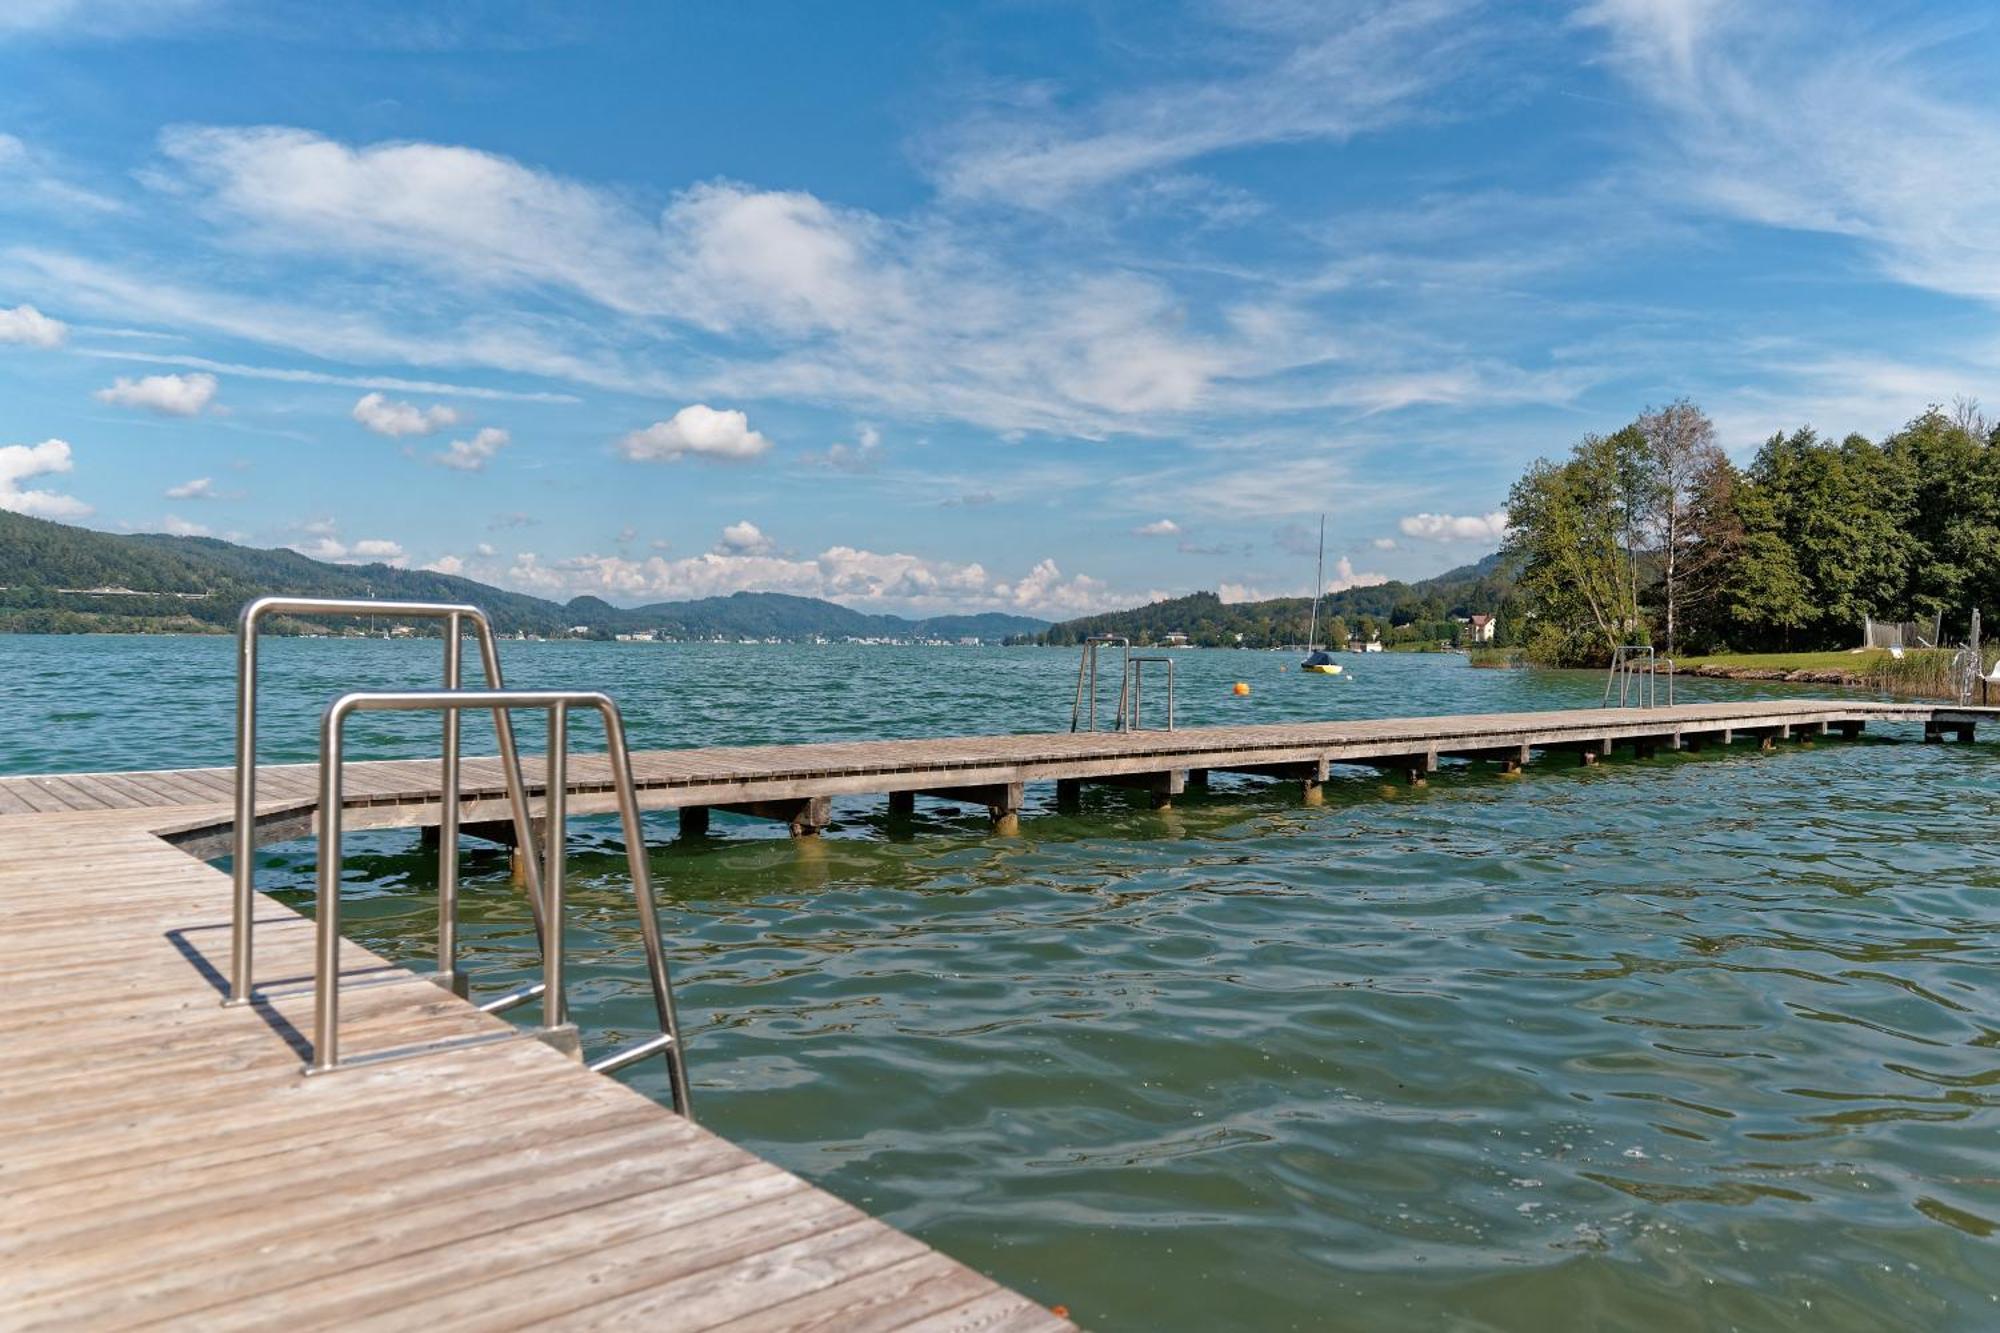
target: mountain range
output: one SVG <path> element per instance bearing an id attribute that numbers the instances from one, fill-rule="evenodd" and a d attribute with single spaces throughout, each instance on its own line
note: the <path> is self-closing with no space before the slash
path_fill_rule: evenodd
<path id="1" fill-rule="evenodd" d="M 254 596 L 279 593 L 303 596 L 468 602 L 484 608 L 500 632 L 551 635 L 583 630 L 590 635 L 657 633 L 676 638 L 976 638 L 992 640 L 1042 631 L 1047 620 L 995 612 L 918 618 L 863 613 L 822 599 L 744 591 L 727 596 L 622 608 L 590 595 L 564 603 L 513 592 L 461 577 L 382 564 L 346 565 L 318 561 L 288 549 L 255 549 L 208 537 L 107 533 L 0 511 L 0 632 L 219 631 L 233 627 L 240 605 Z"/>

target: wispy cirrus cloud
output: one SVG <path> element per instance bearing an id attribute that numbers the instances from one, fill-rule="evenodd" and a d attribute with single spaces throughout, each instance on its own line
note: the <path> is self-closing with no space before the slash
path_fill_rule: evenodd
<path id="1" fill-rule="evenodd" d="M 1209 77 L 1172 79 L 1069 106 L 1045 89 L 1008 89 L 1008 104 L 973 115 L 938 133 L 928 146 L 934 174 L 945 196 L 1036 208 L 1054 207 L 1083 192 L 1242 147 L 1309 140 L 1339 140 L 1437 114 L 1442 94 L 1465 74 L 1482 35 L 1475 0 L 1348 0 L 1317 5 L 1246 2 L 1216 6 L 1203 62 Z"/>
<path id="2" fill-rule="evenodd" d="M 1776 7 L 1719 0 L 1597 0 L 1578 11 L 1578 22 L 1603 35 L 1614 69 L 1662 114 L 1665 181 L 1657 193 L 1683 192 L 1705 208 L 1761 225 L 1848 237 L 1897 282 L 2000 304 L 2000 112 L 1991 96 L 1991 63 L 1971 57 L 1961 45 L 1967 25 L 1945 19 L 1895 26 L 1823 3 Z"/>
<path id="3" fill-rule="evenodd" d="M 146 32 L 177 29 L 189 19 L 217 7 L 216 0 L 9 0 L 0 7 L 0 37 L 120 37 Z"/>

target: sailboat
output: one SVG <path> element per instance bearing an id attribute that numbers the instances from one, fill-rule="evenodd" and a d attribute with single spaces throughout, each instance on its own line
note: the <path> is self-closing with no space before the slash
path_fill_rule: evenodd
<path id="1" fill-rule="evenodd" d="M 1324 590 L 1324 515 L 1321 514 L 1315 584 L 1308 640 L 1308 656 L 1300 667 L 1302 672 L 1311 674 L 1342 675 L 1343 667 L 1317 643 L 1317 621 L 1321 598 Z"/>

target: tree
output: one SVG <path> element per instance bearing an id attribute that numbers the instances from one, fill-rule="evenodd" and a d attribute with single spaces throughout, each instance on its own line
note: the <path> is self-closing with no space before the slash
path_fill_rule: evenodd
<path id="1" fill-rule="evenodd" d="M 1637 571 L 1628 542 L 1638 529 L 1632 503 L 1639 490 L 1633 460 L 1641 441 L 1629 430 L 1616 436 L 1586 436 L 1563 465 L 1540 460 L 1511 489 L 1508 505 L 1510 531 L 1505 551 L 1519 566 L 1519 587 L 1533 615 L 1526 644 L 1532 656 L 1553 664 L 1578 665 L 1601 662 L 1638 627 Z"/>
<path id="2" fill-rule="evenodd" d="M 1741 637 L 1730 641 L 1732 647 L 1790 648 L 1790 635 L 1812 619 L 1813 605 L 1791 548 L 1781 530 L 1776 507 L 1764 489 L 1753 483 L 1736 486 L 1730 503 L 1738 530 L 1733 555 L 1720 575 L 1717 602 L 1718 619 Z"/>
<path id="3" fill-rule="evenodd" d="M 1687 576 L 1705 536 L 1695 518 L 1704 486 L 1717 483 L 1716 464 L 1728 462 L 1715 440 L 1714 424 L 1689 400 L 1681 397 L 1664 408 L 1645 410 L 1634 425 L 1643 440 L 1650 475 L 1637 489 L 1636 499 L 1642 507 L 1643 531 L 1659 558 L 1666 648 L 1670 655 L 1676 651 Z M 1709 511 L 1710 522 L 1722 521 L 1722 511 Z"/>

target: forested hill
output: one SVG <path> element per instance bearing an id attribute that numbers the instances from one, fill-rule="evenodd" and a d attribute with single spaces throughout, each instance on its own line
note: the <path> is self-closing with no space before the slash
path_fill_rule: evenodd
<path id="1" fill-rule="evenodd" d="M 1477 562 L 1416 583 L 1395 581 L 1328 594 L 1321 602 L 1321 643 L 1334 643 L 1350 632 L 1389 640 L 1400 636 L 1429 642 L 1453 638 L 1453 617 L 1497 613 L 1513 586 L 1499 552 Z M 1158 643 L 1171 633 L 1184 633 L 1199 645 L 1267 647 L 1305 643 L 1310 626 L 1311 598 L 1303 597 L 1225 604 L 1216 593 L 1202 592 L 1133 609 L 1081 618 L 1051 626 L 1033 641 L 1053 645 L 1071 645 L 1090 635 L 1122 635 L 1138 643 Z"/>
<path id="2" fill-rule="evenodd" d="M 465 578 L 380 564 L 342 565 L 316 561 L 288 549 L 252 549 L 213 538 L 110 534 L 0 511 L 0 632 L 218 631 L 233 627 L 241 603 L 259 595 L 280 593 L 304 596 L 470 602 L 487 610 L 501 633 L 564 634 L 579 626 L 594 634 L 657 632 L 677 638 L 998 638 L 1041 631 L 1047 621 L 994 613 L 921 619 L 866 614 L 819 599 L 756 593 L 622 609 L 590 596 L 562 603 L 504 590 Z"/>

